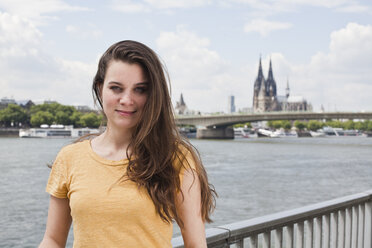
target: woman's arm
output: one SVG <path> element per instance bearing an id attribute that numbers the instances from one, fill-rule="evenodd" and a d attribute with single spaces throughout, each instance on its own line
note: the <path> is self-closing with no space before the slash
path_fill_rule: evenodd
<path id="1" fill-rule="evenodd" d="M 62 199 L 51 196 L 49 206 L 48 216 L 45 234 L 39 248 L 58 248 L 65 247 L 68 234 L 72 220 L 70 213 L 69 199 L 65 198 Z"/>
<path id="2" fill-rule="evenodd" d="M 183 181 L 181 186 L 181 190 L 183 194 L 183 198 L 181 193 L 178 193 L 177 200 L 177 211 L 181 220 L 183 221 L 183 226 L 180 225 L 180 227 L 184 242 L 184 246 L 187 248 L 207 248 L 205 233 L 205 229 L 204 222 L 201 215 L 201 194 L 200 185 L 198 177 L 194 171 L 194 177 L 193 174 L 190 170 L 185 170 L 183 177 Z"/>

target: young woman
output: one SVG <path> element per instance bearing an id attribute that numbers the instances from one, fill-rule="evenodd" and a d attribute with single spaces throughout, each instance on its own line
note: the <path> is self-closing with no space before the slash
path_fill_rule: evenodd
<path id="1" fill-rule="evenodd" d="M 75 143 L 62 148 L 53 164 L 46 190 L 51 194 L 46 231 L 40 247 L 65 247 L 70 226 L 73 221 L 74 241 L 74 248 L 85 247 L 171 247 L 172 227 L 173 219 L 179 224 L 186 247 L 206 247 L 204 223 L 211 221 L 210 215 L 215 205 L 215 191 L 208 182 L 207 175 L 196 150 L 179 135 L 175 123 L 165 73 L 157 55 L 148 47 L 136 41 L 121 41 L 111 46 L 101 57 L 93 84 L 94 97 L 102 108 L 107 121 L 107 128 L 103 133 L 91 139 Z"/>

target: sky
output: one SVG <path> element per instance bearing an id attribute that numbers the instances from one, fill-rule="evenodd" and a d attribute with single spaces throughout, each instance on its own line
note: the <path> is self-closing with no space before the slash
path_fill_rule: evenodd
<path id="1" fill-rule="evenodd" d="M 65 104 L 94 106 L 91 90 L 91 83 L 96 71 L 99 58 L 110 45 L 121 40 L 136 40 L 149 46 L 158 54 L 168 70 L 170 78 L 172 100 L 175 105 L 182 93 L 189 109 L 204 112 L 227 111 L 228 95 L 234 95 L 237 110 L 253 106 L 253 83 L 257 76 L 259 59 L 262 58 L 263 73 L 267 77 L 270 58 L 272 62 L 273 71 L 277 86 L 278 95 L 284 95 L 288 80 L 292 96 L 302 96 L 313 105 L 314 111 L 319 111 L 322 105 L 326 111 L 372 111 L 372 1 L 353 0 L 151 0 L 110 0 L 106 1 L 62 0 L 0 0 L 0 98 L 6 97 L 18 100 L 30 99 L 35 100 L 50 99 Z"/>

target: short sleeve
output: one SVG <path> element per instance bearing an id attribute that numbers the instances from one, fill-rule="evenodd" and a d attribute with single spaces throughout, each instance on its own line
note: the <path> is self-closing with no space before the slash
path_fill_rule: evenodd
<path id="1" fill-rule="evenodd" d="M 179 163 L 178 165 L 180 169 L 179 170 L 179 174 L 180 184 L 181 186 L 183 182 L 183 178 L 185 171 L 185 170 L 189 170 L 191 169 L 195 171 L 196 169 L 196 162 L 193 157 L 190 151 L 186 151 L 184 155 L 185 156 L 184 159 L 178 162 Z"/>
<path id="2" fill-rule="evenodd" d="M 68 189 L 67 184 L 67 166 L 64 153 L 63 154 L 63 150 L 61 150 L 57 156 L 52 166 L 48 181 L 46 188 L 46 192 L 58 198 L 67 198 Z"/>

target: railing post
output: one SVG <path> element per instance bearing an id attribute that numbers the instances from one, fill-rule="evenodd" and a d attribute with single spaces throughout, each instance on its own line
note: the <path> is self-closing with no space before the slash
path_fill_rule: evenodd
<path id="1" fill-rule="evenodd" d="M 296 235 L 296 248 L 303 248 L 304 232 L 304 222 L 299 222 L 298 224 L 297 222 Z"/>
<path id="2" fill-rule="evenodd" d="M 316 217 L 314 221 L 314 248 L 321 248 L 322 240 L 322 224 L 321 217 Z"/>
<path id="3" fill-rule="evenodd" d="M 244 248 L 244 238 L 243 238 L 237 242 L 236 245 L 237 248 Z"/>
<path id="4" fill-rule="evenodd" d="M 337 230 L 338 232 L 337 223 L 337 214 L 338 213 L 334 212 L 330 214 L 330 247 L 333 248 L 337 248 Z"/>
<path id="5" fill-rule="evenodd" d="M 371 248 L 372 246 L 372 202 L 370 199 L 370 201 L 365 203 L 365 227 L 364 232 L 364 248 Z"/>
<path id="6" fill-rule="evenodd" d="M 349 208 L 348 207 L 345 211 L 345 248 L 351 248 L 351 240 L 352 234 L 351 236 L 352 230 L 352 210 Z"/>
<path id="7" fill-rule="evenodd" d="M 275 248 L 282 248 L 282 229 L 280 226 L 279 228 L 274 230 L 274 236 L 275 244 Z"/>
<path id="8" fill-rule="evenodd" d="M 358 248 L 363 248 L 364 234 L 364 205 L 360 204 L 359 203 L 358 210 Z"/>
<path id="9" fill-rule="evenodd" d="M 305 236 L 306 242 L 306 246 L 304 247 L 309 248 L 313 247 L 313 219 L 310 219 L 305 222 L 306 229 Z"/>
<path id="10" fill-rule="evenodd" d="M 328 213 L 327 215 L 323 215 L 323 238 L 322 247 L 329 247 L 330 243 L 330 218 Z"/>
<path id="11" fill-rule="evenodd" d="M 250 236 L 249 241 L 249 247 L 252 248 L 258 248 L 258 241 L 257 243 L 258 239 L 258 235 L 253 235 L 255 236 Z"/>
<path id="12" fill-rule="evenodd" d="M 262 247 L 265 248 L 270 248 L 271 246 L 271 232 L 269 231 L 264 233 L 263 234 Z"/>
<path id="13" fill-rule="evenodd" d="M 293 244 L 294 238 L 293 231 L 294 225 L 290 225 L 286 227 L 285 237 L 286 245 L 285 247 L 289 248 L 293 248 Z"/>
<path id="14" fill-rule="evenodd" d="M 351 247 L 354 248 L 359 247 L 357 246 L 358 242 L 357 238 L 358 230 L 358 214 L 357 207 L 353 206 L 352 209 L 352 222 L 351 239 Z"/>
<path id="15" fill-rule="evenodd" d="M 337 245 L 338 243 L 338 248 L 344 248 L 345 244 L 345 210 L 339 210 L 338 213 L 338 238 Z"/>

